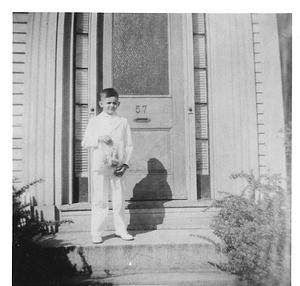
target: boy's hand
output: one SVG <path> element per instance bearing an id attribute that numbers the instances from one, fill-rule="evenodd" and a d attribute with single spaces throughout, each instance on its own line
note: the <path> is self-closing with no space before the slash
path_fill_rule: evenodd
<path id="1" fill-rule="evenodd" d="M 111 145 L 113 142 L 110 136 L 106 135 L 102 136 L 100 136 L 98 137 L 98 141 L 102 142 L 108 145 Z"/>
<path id="2" fill-rule="evenodd" d="M 126 171 L 128 168 L 128 166 L 124 164 L 125 165 L 123 165 L 119 167 L 115 170 L 114 174 L 119 177 L 123 176 L 123 175 Z"/>

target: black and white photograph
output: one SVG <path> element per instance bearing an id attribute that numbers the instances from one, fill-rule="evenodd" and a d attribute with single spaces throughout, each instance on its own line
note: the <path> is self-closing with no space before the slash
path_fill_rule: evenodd
<path id="1" fill-rule="evenodd" d="M 12 76 L 8 81 L 12 89 L 12 101 L 7 104 L 9 109 L 12 103 L 10 146 L 12 168 L 7 175 L 12 185 L 11 205 L 12 219 L 11 240 L 12 263 L 10 282 L 14 285 L 188 285 L 225 286 L 292 286 L 292 33 L 293 11 L 255 12 L 256 5 L 250 12 L 207 12 L 198 5 L 189 11 L 143 11 L 112 9 L 105 11 L 100 4 L 92 9 L 72 10 L 71 2 L 66 10 L 35 11 L 14 9 L 11 13 L 11 33 Z"/>

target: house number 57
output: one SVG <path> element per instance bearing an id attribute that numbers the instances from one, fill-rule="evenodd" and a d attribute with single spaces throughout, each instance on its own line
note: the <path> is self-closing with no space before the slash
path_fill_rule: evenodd
<path id="1" fill-rule="evenodd" d="M 136 105 L 136 113 L 142 113 L 140 112 L 146 113 L 147 105 Z"/>

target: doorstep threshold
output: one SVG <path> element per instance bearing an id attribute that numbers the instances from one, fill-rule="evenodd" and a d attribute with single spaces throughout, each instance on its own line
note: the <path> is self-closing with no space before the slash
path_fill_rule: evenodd
<path id="1" fill-rule="evenodd" d="M 165 208 L 163 209 L 170 208 L 206 208 L 212 205 L 213 200 L 207 199 L 198 201 L 180 200 L 158 201 L 126 201 L 125 209 L 160 209 Z M 82 203 L 77 203 L 65 205 L 62 205 L 58 207 L 60 211 L 64 212 L 75 211 L 91 211 L 91 203 L 85 202 L 80 202 Z M 109 202 L 109 209 L 112 209 L 111 202 Z"/>

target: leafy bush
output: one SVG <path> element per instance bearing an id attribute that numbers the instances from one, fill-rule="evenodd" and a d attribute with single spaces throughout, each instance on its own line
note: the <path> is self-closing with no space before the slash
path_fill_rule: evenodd
<path id="1" fill-rule="evenodd" d="M 215 235 L 221 239 L 222 243 L 217 244 L 217 250 L 222 253 L 227 257 L 227 262 L 216 265 L 218 268 L 240 276 L 241 280 L 245 280 L 252 286 L 285 285 L 284 278 L 290 273 L 286 273 L 287 269 L 287 252 L 289 252 L 289 222 L 287 222 L 289 207 L 288 203 L 289 197 L 283 187 L 283 181 L 279 175 L 263 175 L 255 178 L 253 174 L 247 174 L 243 173 L 232 175 L 232 179 L 242 178 L 247 180 L 248 184 L 246 188 L 242 191 L 241 195 L 228 195 L 222 199 L 215 201 L 213 207 L 220 208 L 220 212 L 215 218 L 211 226 Z"/>
<path id="2" fill-rule="evenodd" d="M 30 204 L 28 203 L 24 203 L 22 199 L 23 194 L 32 186 L 42 182 L 44 180 L 40 179 L 28 184 L 18 189 L 13 183 L 12 189 L 13 191 L 13 242 L 14 246 L 20 246 L 30 244 L 35 236 L 40 234 L 44 234 L 55 231 L 55 228 L 64 223 L 70 223 L 73 221 L 67 220 L 60 221 L 54 220 L 41 220 L 37 215 L 33 215 Z"/>
<path id="3" fill-rule="evenodd" d="M 42 179 L 39 179 L 24 186 L 19 189 L 13 184 L 12 188 L 13 192 L 13 246 L 16 247 L 26 245 L 31 242 L 33 237 L 38 234 L 42 231 L 42 223 L 36 218 L 31 215 L 30 203 L 25 204 L 22 199 L 23 194 L 32 186 L 38 183 L 42 183 Z"/>
<path id="4" fill-rule="evenodd" d="M 32 186 L 43 181 L 41 178 L 24 186 L 19 189 L 13 184 L 13 269 L 13 285 L 60 285 L 52 281 L 60 279 L 64 275 L 74 275 L 75 271 L 74 267 L 70 265 L 65 255 L 58 261 L 58 257 L 62 257 L 61 253 L 56 254 L 59 250 L 53 249 L 42 251 L 34 242 L 34 238 L 38 235 L 49 233 L 49 227 L 53 229 L 60 225 L 61 223 L 72 222 L 70 221 L 41 221 L 38 217 L 33 215 L 30 204 L 23 203 L 22 195 Z"/>

